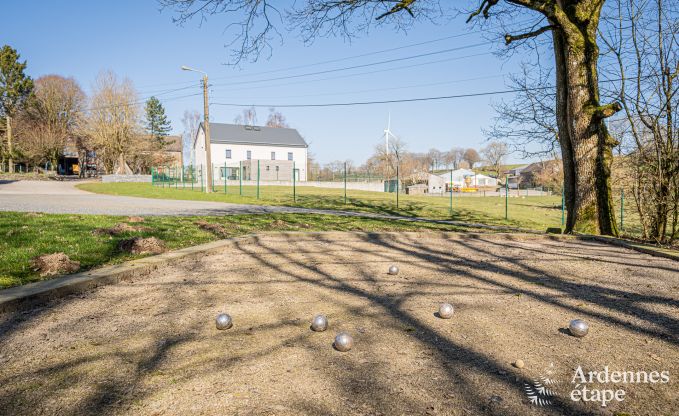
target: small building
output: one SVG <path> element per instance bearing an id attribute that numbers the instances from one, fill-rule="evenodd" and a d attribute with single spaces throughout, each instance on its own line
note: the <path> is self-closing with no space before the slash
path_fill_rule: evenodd
<path id="1" fill-rule="evenodd" d="M 427 184 L 428 182 L 428 193 L 433 194 L 437 194 L 435 193 L 442 194 L 447 191 L 446 182 L 440 175 L 429 174 Z"/>
<path id="2" fill-rule="evenodd" d="M 409 195 L 423 195 L 427 193 L 429 188 L 427 184 L 421 183 L 420 184 L 416 184 L 408 186 L 406 189 L 406 193 Z"/>
<path id="3" fill-rule="evenodd" d="M 257 180 L 257 166 L 259 166 L 260 180 L 292 180 L 293 165 L 296 181 L 307 181 L 307 167 L 308 145 L 296 129 L 217 123 L 210 123 L 211 160 L 215 169 L 219 168 L 220 177 L 234 179 L 239 177 L 239 172 L 243 179 Z M 201 123 L 193 142 L 196 166 L 205 165 L 205 133 L 203 123 Z"/>
<path id="4" fill-rule="evenodd" d="M 448 189 L 460 190 L 464 189 L 495 188 L 498 186 L 498 179 L 485 175 L 476 173 L 469 169 L 458 169 L 451 172 L 443 173 L 439 175 L 447 186 Z"/>

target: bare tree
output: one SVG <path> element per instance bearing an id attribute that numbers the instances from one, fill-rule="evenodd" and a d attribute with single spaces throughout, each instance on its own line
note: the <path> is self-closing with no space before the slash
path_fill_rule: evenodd
<path id="1" fill-rule="evenodd" d="M 539 63 L 530 65 L 523 63 L 521 69 L 521 73 L 510 75 L 510 87 L 518 92 L 512 100 L 494 103 L 493 107 L 497 114 L 491 127 L 483 131 L 490 140 L 507 143 L 513 150 L 521 153 L 524 158 L 551 156 L 556 158 L 559 151 L 558 129 L 556 115 L 556 95 L 554 90 L 543 87 L 552 83 L 553 71 L 549 69 L 544 69 Z"/>
<path id="2" fill-rule="evenodd" d="M 679 191 L 679 24 L 679 7 L 676 2 L 667 0 L 642 1 L 634 0 L 614 0 L 615 7 L 604 19 L 601 38 L 607 47 L 603 56 L 610 58 L 602 64 L 604 73 L 612 79 L 618 79 L 605 94 L 619 98 L 625 114 L 618 128 L 626 155 L 621 170 L 627 174 L 623 184 L 632 185 L 634 198 L 641 221 L 643 236 L 662 243 L 674 241 L 679 235 L 678 223 Z"/>
<path id="3" fill-rule="evenodd" d="M 448 166 L 456 170 L 460 168 L 460 164 L 463 160 L 464 153 L 464 149 L 457 147 L 455 147 L 446 153 L 445 157 L 445 161 Z"/>
<path id="4" fill-rule="evenodd" d="M 476 163 L 480 162 L 481 161 L 481 157 L 480 156 L 476 150 L 471 148 L 469 148 L 464 151 L 463 155 L 463 159 L 468 165 L 470 169 L 472 169 Z"/>
<path id="5" fill-rule="evenodd" d="M 119 81 L 116 75 L 110 71 L 101 73 L 96 79 L 90 103 L 90 107 L 87 119 L 87 132 L 96 148 L 98 158 L 107 173 L 113 172 L 115 167 L 116 173 L 132 173 L 125 159 L 133 154 L 135 147 L 138 143 L 137 139 L 141 133 L 140 118 L 140 109 L 137 94 L 130 80 L 126 79 Z"/>
<path id="6" fill-rule="evenodd" d="M 192 111 L 185 110 L 182 119 L 184 130 L 182 135 L 183 145 L 184 160 L 190 160 L 191 166 L 195 165 L 195 141 L 197 138 L 198 129 L 202 118 L 200 113 L 194 110 Z"/>
<path id="7" fill-rule="evenodd" d="M 288 128 L 289 126 L 284 115 L 279 111 L 274 108 L 270 108 L 269 113 L 266 124 L 267 127 L 280 128 Z"/>
<path id="8" fill-rule="evenodd" d="M 499 178 L 501 173 L 504 162 L 509 152 L 507 145 L 501 142 L 492 142 L 482 149 L 481 148 L 481 153 L 485 159 L 491 167 L 497 178 Z"/>
<path id="9" fill-rule="evenodd" d="M 75 139 L 81 124 L 86 97 L 79 85 L 73 78 L 67 78 L 57 75 L 47 75 L 36 80 L 33 94 L 28 100 L 25 111 L 18 118 L 19 123 L 18 130 L 20 139 L 19 146 L 23 154 L 36 165 L 41 165 L 48 161 L 52 164 L 52 170 L 56 168 L 58 159 L 62 155 L 67 144 Z"/>
<path id="10" fill-rule="evenodd" d="M 257 123 L 257 114 L 256 109 L 254 106 L 246 109 L 243 109 L 242 114 L 238 115 L 234 118 L 234 124 L 250 126 L 255 126 Z"/>
<path id="11" fill-rule="evenodd" d="M 433 148 L 427 152 L 428 159 L 429 158 L 430 159 L 431 169 L 434 170 L 438 169 L 443 165 L 444 161 L 444 155 L 440 150 Z"/>

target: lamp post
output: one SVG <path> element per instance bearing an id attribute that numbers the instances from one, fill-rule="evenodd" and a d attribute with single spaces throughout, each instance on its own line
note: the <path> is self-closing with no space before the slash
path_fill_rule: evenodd
<path id="1" fill-rule="evenodd" d="M 202 84 L 203 82 L 204 108 L 204 120 L 203 124 L 205 135 L 205 147 L 207 179 L 205 190 L 208 193 L 212 191 L 213 187 L 213 177 L 211 157 L 210 139 L 209 118 L 208 93 L 208 77 L 205 72 L 182 65 L 181 70 L 196 72 L 203 74 Z"/>

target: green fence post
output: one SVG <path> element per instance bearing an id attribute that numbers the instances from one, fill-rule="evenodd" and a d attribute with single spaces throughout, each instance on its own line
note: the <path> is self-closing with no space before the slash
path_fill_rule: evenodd
<path id="1" fill-rule="evenodd" d="M 182 162 L 181 170 L 182 188 L 183 189 L 185 189 L 185 171 L 183 163 Z"/>
<path id="2" fill-rule="evenodd" d="M 295 166 L 295 162 L 293 161 L 292 177 L 293 189 L 293 202 L 296 202 L 296 183 Z"/>
<path id="3" fill-rule="evenodd" d="M 211 172 L 212 181 L 211 186 L 211 192 L 214 193 L 215 191 L 214 182 L 215 184 L 215 176 L 214 165 L 212 162 L 210 166 Z"/>
<path id="4" fill-rule="evenodd" d="M 453 202 L 453 172 L 451 169 L 450 174 L 450 195 L 449 208 L 450 214 L 452 217 L 453 213 L 453 210 L 452 206 Z"/>
<path id="5" fill-rule="evenodd" d="M 155 176 L 154 168 L 152 166 L 151 168 L 152 182 L 152 186 L 154 186 Z"/>
<path id="6" fill-rule="evenodd" d="M 201 192 L 203 192 L 205 191 L 204 187 L 203 178 L 203 166 L 201 163 L 200 168 L 200 176 Z"/>
<path id="7" fill-rule="evenodd" d="M 344 203 L 346 206 L 347 202 L 347 164 L 348 163 L 344 162 Z"/>
<path id="8" fill-rule="evenodd" d="M 257 199 L 261 198 L 260 197 L 260 160 L 257 160 L 257 187 L 256 191 L 257 195 Z"/>
<path id="9" fill-rule="evenodd" d="M 224 190 L 225 196 L 227 193 L 227 164 L 225 160 L 224 165 L 224 171 L 222 177 L 223 175 L 224 183 Z"/>
<path id="10" fill-rule="evenodd" d="M 243 192 L 242 187 L 242 161 L 239 161 L 239 170 L 238 174 L 239 180 L 240 196 L 242 196 Z"/>
<path id="11" fill-rule="evenodd" d="M 561 222 L 562 228 L 565 224 L 565 188 L 562 184 L 562 197 L 561 218 Z"/>
<path id="12" fill-rule="evenodd" d="M 190 167 L 191 181 L 191 188 L 192 192 L 194 190 L 195 174 L 194 166 L 191 163 Z"/>
<path id="13" fill-rule="evenodd" d="M 397 173 L 396 192 L 396 208 L 399 209 L 399 190 L 400 182 L 399 177 L 400 179 L 399 172 L 399 164 L 397 160 L 396 173 Z"/>
<path id="14" fill-rule="evenodd" d="M 508 197 L 509 193 L 508 182 L 508 176 L 506 176 L 505 185 L 506 196 L 505 211 L 505 220 L 508 220 Z M 517 188 L 518 190 L 518 186 L 517 184 Z"/>
<path id="15" fill-rule="evenodd" d="M 175 185 L 175 189 L 178 189 L 178 179 L 176 177 L 178 169 L 176 165 L 175 164 L 174 171 L 174 177 Z"/>
<path id="16" fill-rule="evenodd" d="M 621 199 L 620 218 L 620 229 L 623 230 L 624 228 L 624 188 L 621 188 Z"/>

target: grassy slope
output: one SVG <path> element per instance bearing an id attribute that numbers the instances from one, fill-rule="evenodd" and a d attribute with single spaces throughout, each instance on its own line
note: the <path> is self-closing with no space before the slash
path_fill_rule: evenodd
<path id="1" fill-rule="evenodd" d="M 261 231 L 326 231 L 330 230 L 345 231 L 389 231 L 433 229 L 456 230 L 456 227 L 431 224 L 400 222 L 321 215 L 292 214 L 246 215 L 215 217 L 147 217 L 143 223 L 133 224 L 148 227 L 148 231 L 132 232 L 113 237 L 92 233 L 96 228 L 108 228 L 125 221 L 127 217 L 90 215 L 44 214 L 0 212 L 0 289 L 42 280 L 30 267 L 30 259 L 39 255 L 60 252 L 66 253 L 71 259 L 81 262 L 82 270 L 105 264 L 116 263 L 139 257 L 117 251 L 117 244 L 121 239 L 137 236 L 154 236 L 166 242 L 170 250 L 199 244 L 222 238 Z M 195 223 L 199 219 L 220 224 L 228 231 L 226 236 L 216 235 L 199 228 Z"/>
<path id="2" fill-rule="evenodd" d="M 297 202 L 293 202 L 291 187 L 275 186 L 262 187 L 260 191 L 260 200 L 256 199 L 256 189 L 252 187 L 244 187 L 244 196 L 240 196 L 238 186 L 231 186 L 226 195 L 221 187 L 216 194 L 201 193 L 199 188 L 193 191 L 186 189 L 164 188 L 141 183 L 86 183 L 77 187 L 92 192 L 153 198 L 226 202 L 252 204 L 297 206 L 310 208 L 348 210 L 408 216 L 416 216 L 437 219 L 450 219 L 462 221 L 501 225 L 509 225 L 540 230 L 544 230 L 548 227 L 558 227 L 561 223 L 561 197 L 557 196 L 509 198 L 509 221 L 505 220 L 505 199 L 497 197 L 453 197 L 453 216 L 449 210 L 449 197 L 400 195 L 400 205 L 397 211 L 395 203 L 395 195 L 386 193 L 348 190 L 348 204 L 344 204 L 343 189 L 333 189 L 297 186 Z"/>

